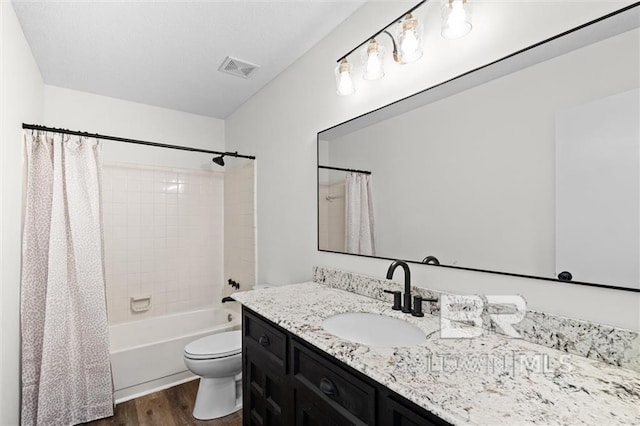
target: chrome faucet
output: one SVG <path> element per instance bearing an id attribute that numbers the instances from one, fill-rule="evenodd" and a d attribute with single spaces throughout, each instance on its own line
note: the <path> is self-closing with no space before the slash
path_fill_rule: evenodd
<path id="1" fill-rule="evenodd" d="M 411 294 L 411 282 L 410 271 L 409 267 L 407 263 L 401 260 L 396 260 L 389 267 L 386 275 L 386 279 L 391 280 L 393 276 L 395 270 L 400 266 L 404 269 L 404 283 L 405 287 L 404 294 L 404 302 L 402 308 L 402 312 L 407 313 L 412 313 Z"/>

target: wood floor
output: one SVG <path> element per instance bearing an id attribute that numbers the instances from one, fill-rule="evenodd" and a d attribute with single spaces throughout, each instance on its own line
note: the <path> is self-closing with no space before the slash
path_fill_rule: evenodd
<path id="1" fill-rule="evenodd" d="M 207 421 L 200 421 L 193 418 L 192 412 L 195 401 L 199 381 L 195 380 L 190 382 L 142 397 L 119 404 L 115 407 L 115 416 L 84 424 L 92 426 L 185 426 L 189 425 L 202 426 L 242 426 L 242 412 L 237 412 L 224 418 Z"/>

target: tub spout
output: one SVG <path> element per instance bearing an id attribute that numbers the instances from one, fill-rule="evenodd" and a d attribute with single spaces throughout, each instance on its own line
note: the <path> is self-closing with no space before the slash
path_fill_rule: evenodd
<path id="1" fill-rule="evenodd" d="M 231 298 L 233 297 L 226 296 L 228 297 L 223 297 L 221 301 L 221 303 L 231 302 L 235 302 L 235 299 Z"/>

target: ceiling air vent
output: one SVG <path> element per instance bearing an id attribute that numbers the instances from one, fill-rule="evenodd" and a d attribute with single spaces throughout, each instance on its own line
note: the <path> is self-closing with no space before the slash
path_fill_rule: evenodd
<path id="1" fill-rule="evenodd" d="M 239 59 L 228 56 L 223 62 L 218 69 L 219 71 L 240 77 L 247 79 L 252 76 L 259 67 L 259 66 Z"/>

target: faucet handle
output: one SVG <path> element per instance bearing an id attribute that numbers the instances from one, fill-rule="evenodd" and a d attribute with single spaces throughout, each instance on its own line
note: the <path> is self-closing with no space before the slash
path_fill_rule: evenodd
<path id="1" fill-rule="evenodd" d="M 411 312 L 413 316 L 419 317 L 423 317 L 425 315 L 422 311 L 422 302 L 438 302 L 438 298 L 423 298 L 422 296 L 416 295 L 413 298 L 413 308 Z"/>
<path id="2" fill-rule="evenodd" d="M 412 315 L 416 317 L 422 317 L 425 315 L 422 311 L 422 301 L 424 300 L 421 296 L 417 295 L 416 294 L 413 298 L 413 308 L 411 312 Z"/>
<path id="3" fill-rule="evenodd" d="M 396 291 L 384 290 L 383 289 L 384 293 L 392 294 L 393 296 L 393 304 L 392 309 L 395 310 L 400 310 L 402 309 L 401 304 L 401 291 Z"/>

